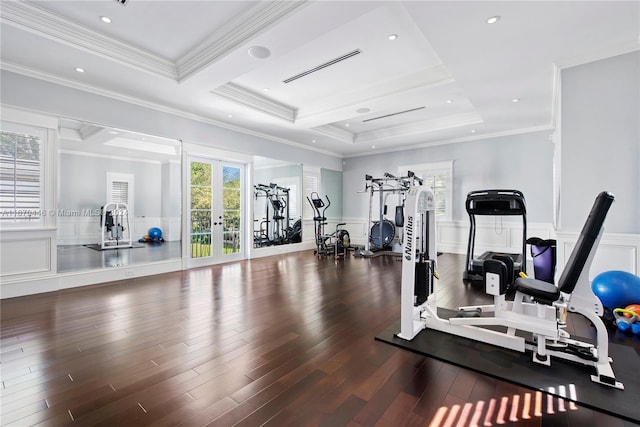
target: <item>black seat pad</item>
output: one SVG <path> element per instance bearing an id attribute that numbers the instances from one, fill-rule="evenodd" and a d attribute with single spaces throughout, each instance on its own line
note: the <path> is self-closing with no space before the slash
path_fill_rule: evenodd
<path id="1" fill-rule="evenodd" d="M 560 290 L 553 284 L 544 281 L 531 278 L 526 278 L 519 277 L 515 281 L 513 286 L 515 290 L 543 301 L 552 302 L 557 300 L 560 295 Z"/>

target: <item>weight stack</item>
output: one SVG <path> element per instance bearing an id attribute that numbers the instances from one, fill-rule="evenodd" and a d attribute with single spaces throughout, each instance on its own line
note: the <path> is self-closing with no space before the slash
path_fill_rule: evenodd
<path id="1" fill-rule="evenodd" d="M 417 306 L 423 304 L 427 300 L 428 294 L 428 262 L 419 262 L 415 264 L 415 272 L 414 295 L 414 305 Z"/>

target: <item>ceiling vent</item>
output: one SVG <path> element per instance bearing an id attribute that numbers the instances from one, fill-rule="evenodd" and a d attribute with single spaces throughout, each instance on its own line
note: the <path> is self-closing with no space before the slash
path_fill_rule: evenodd
<path id="1" fill-rule="evenodd" d="M 289 83 L 293 81 L 325 68 L 338 63 L 361 53 L 361 49 L 356 49 L 339 57 L 332 60 L 326 62 L 308 70 L 300 73 L 296 75 L 283 80 L 283 83 Z"/>
<path id="2" fill-rule="evenodd" d="M 120 4 L 124 6 L 125 5 L 127 4 L 129 0 L 114 0 L 115 2 Z"/>
<path id="3" fill-rule="evenodd" d="M 419 107 L 407 110 L 397 112 L 380 116 L 368 119 L 362 121 L 363 123 L 381 119 L 390 117 L 403 114 L 420 110 L 426 108 L 425 106 L 420 106 L 422 107 Z"/>

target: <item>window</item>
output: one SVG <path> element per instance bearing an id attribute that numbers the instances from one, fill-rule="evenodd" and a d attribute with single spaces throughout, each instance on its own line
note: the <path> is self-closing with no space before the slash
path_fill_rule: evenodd
<path id="1" fill-rule="evenodd" d="M 134 202 L 133 198 L 134 182 L 134 175 L 121 173 L 107 172 L 107 194 L 106 203 L 122 203 L 126 204 L 129 212 L 129 217 L 133 216 L 133 207 Z"/>
<path id="2" fill-rule="evenodd" d="M 304 190 L 305 200 L 303 211 L 303 215 L 304 219 L 309 220 L 313 219 L 315 215 L 314 210 L 306 199 L 306 197 L 310 197 L 311 193 L 314 192 L 319 193 L 320 189 L 319 187 L 320 179 L 319 172 L 304 171 Z"/>
<path id="3" fill-rule="evenodd" d="M 407 171 L 413 171 L 418 176 L 423 178 L 424 184 L 433 190 L 435 199 L 435 206 L 436 216 L 441 219 L 451 219 L 452 215 L 452 211 L 451 207 L 452 201 L 452 169 L 453 161 L 446 162 L 428 163 L 403 166 L 399 166 L 399 175 L 406 175 Z"/>
<path id="4" fill-rule="evenodd" d="M 0 154 L 0 224 L 4 225 L 11 224 L 16 225 L 20 224 L 37 225 L 41 224 L 46 212 L 43 202 L 43 179 L 44 169 L 43 164 L 44 142 L 46 138 L 46 130 L 38 128 L 30 128 L 6 123 L 2 123 Z"/>
<path id="5" fill-rule="evenodd" d="M 289 219 L 296 219 L 300 218 L 299 207 L 298 195 L 299 177 L 286 177 L 284 178 L 275 178 L 271 181 L 276 184 L 280 187 L 289 189 Z"/>

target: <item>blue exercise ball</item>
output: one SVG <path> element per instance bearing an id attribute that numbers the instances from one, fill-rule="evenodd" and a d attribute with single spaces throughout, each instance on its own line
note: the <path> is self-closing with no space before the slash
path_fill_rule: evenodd
<path id="1" fill-rule="evenodd" d="M 148 231 L 149 238 L 153 240 L 157 240 L 161 238 L 162 236 L 162 232 L 160 228 L 154 227 L 152 229 L 151 227 Z"/>
<path id="2" fill-rule="evenodd" d="M 605 307 L 610 309 L 623 308 L 631 304 L 640 304 L 640 277 L 624 271 L 614 270 L 598 274 L 593 280 L 591 285 L 594 293 L 600 300 Z"/>

